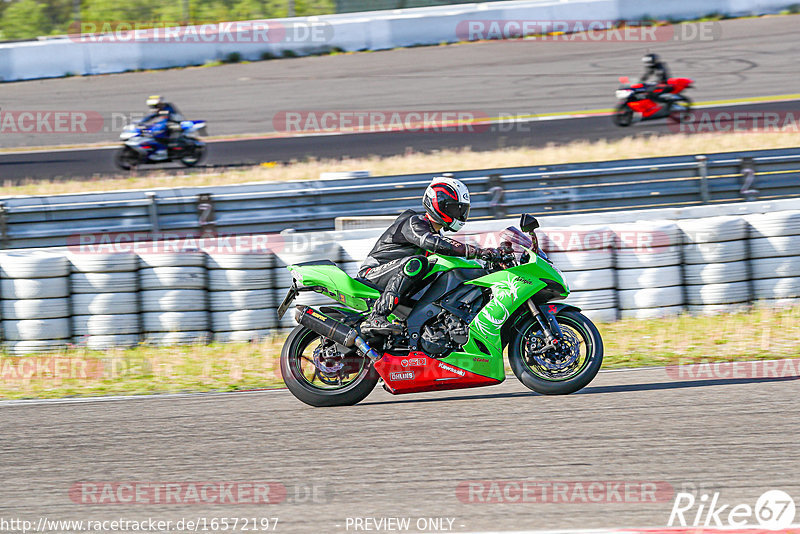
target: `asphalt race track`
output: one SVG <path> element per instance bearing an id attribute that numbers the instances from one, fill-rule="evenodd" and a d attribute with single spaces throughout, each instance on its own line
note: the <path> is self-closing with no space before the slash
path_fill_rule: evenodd
<path id="1" fill-rule="evenodd" d="M 452 532 L 636 526 L 666 527 L 675 491 L 720 492 L 720 502 L 753 504 L 767 489 L 781 489 L 796 497 L 800 492 L 800 464 L 797 460 L 797 380 L 695 377 L 676 380 L 663 369 L 603 372 L 581 393 L 560 398 L 530 394 L 512 375 L 499 387 L 394 397 L 379 389 L 355 408 L 316 409 L 305 406 L 284 390 L 260 392 L 87 401 L 1 403 L 0 420 L 3 430 L 0 451 L 0 516 L 7 518 L 89 519 L 170 520 L 224 517 L 279 517 L 279 532 L 318 533 L 347 532 L 347 518 L 409 517 L 414 525 L 421 518 L 452 518 Z M 150 502 L 82 505 L 83 498 L 68 492 L 78 483 L 275 482 L 288 489 L 284 503 L 263 505 L 154 504 Z M 651 502 L 599 503 L 585 501 L 538 503 L 475 503 L 456 491 L 462 481 L 476 481 L 660 482 L 670 491 Z M 316 503 L 305 500 L 306 490 L 316 485 Z"/>
<path id="2" fill-rule="evenodd" d="M 113 142 L 127 118 L 142 111 L 144 96 L 159 92 L 175 102 L 187 117 L 208 119 L 211 135 L 231 135 L 272 132 L 274 116 L 282 111 L 307 110 L 416 111 L 464 110 L 491 117 L 507 114 L 512 116 L 610 108 L 620 75 L 638 76 L 641 70 L 640 55 L 649 48 L 659 52 L 668 61 L 673 75 L 694 78 L 697 86 L 688 93 L 696 102 L 797 93 L 796 60 L 800 47 L 796 16 L 708 22 L 713 40 L 686 39 L 646 45 L 641 42 L 583 42 L 500 41 L 333 56 L 259 62 L 224 66 L 33 81 L 1 84 L 3 112 L 38 110 L 86 111 L 104 117 L 104 125 L 89 133 L 3 132 L 0 141 L 3 148 Z M 670 131 L 662 120 L 626 130 L 615 129 L 607 116 L 543 123 L 527 131 L 489 131 L 478 134 L 404 133 L 233 141 L 211 145 L 208 164 L 215 165 L 284 161 L 311 155 L 321 157 L 398 154 L 407 151 L 466 146 L 478 149 L 563 142 L 577 138 L 596 139 Z M 113 170 L 111 151 L 91 151 L 0 155 L 0 178 L 9 179 L 100 175 Z M 770 110 L 786 111 L 797 110 L 797 102 L 761 105 Z"/>
<path id="3" fill-rule="evenodd" d="M 491 150 L 510 147 L 538 147 L 553 143 L 561 144 L 580 139 L 594 140 L 679 133 L 681 127 L 664 119 L 636 124 L 627 128 L 619 128 L 613 125 L 609 115 L 578 118 L 546 120 L 476 126 L 473 130 L 451 131 L 371 133 L 210 142 L 206 167 L 221 167 L 254 164 L 273 161 L 284 162 L 314 158 L 360 157 L 373 155 L 386 156 L 408 152 L 429 152 L 444 149 L 458 149 L 468 146 L 475 150 Z M 0 154 L 0 172 L 3 179 L 12 182 L 31 178 L 84 177 L 121 172 L 113 164 L 114 151 L 109 149 L 93 149 Z M 685 126 L 684 133 L 707 132 L 714 128 L 734 130 L 733 120 L 716 120 L 713 124 L 703 117 L 706 112 L 710 118 L 721 114 L 778 113 L 781 117 L 800 127 L 800 100 L 791 101 L 729 106 L 699 109 L 695 113 L 696 126 Z M 148 166 L 142 170 L 161 168 L 179 170 L 183 168 L 178 162 L 156 166 Z"/>

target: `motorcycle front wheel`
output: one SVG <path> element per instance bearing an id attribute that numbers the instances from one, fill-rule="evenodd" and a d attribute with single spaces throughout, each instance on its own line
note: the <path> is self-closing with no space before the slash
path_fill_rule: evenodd
<path id="1" fill-rule="evenodd" d="M 206 154 L 206 145 L 194 145 L 192 153 L 186 156 L 181 157 L 180 160 L 183 165 L 187 167 L 191 167 L 195 166 L 202 161 Z"/>
<path id="2" fill-rule="evenodd" d="M 301 401 L 315 407 L 345 406 L 354 405 L 368 396 L 379 382 L 379 376 L 369 360 L 360 356 L 345 356 L 338 362 L 332 362 L 337 358 L 335 344 L 304 326 L 298 326 L 290 334 L 284 344 L 281 355 L 280 366 L 284 382 L 292 394 Z"/>
<path id="3" fill-rule="evenodd" d="M 603 358 L 603 342 L 598 330 L 589 319 L 577 311 L 565 310 L 555 316 L 562 331 L 562 338 L 553 348 L 545 349 L 547 344 L 539 322 L 532 316 L 528 316 L 520 325 L 517 333 L 511 341 L 508 351 L 510 365 L 515 375 L 525 386 L 538 393 L 546 395 L 566 395 L 580 390 L 592 381 L 601 367 Z"/>
<path id="4" fill-rule="evenodd" d="M 674 122 L 679 124 L 688 120 L 692 112 L 692 102 L 688 97 L 681 95 L 679 99 L 674 101 L 671 105 L 672 106 L 669 118 Z"/>
<path id="5" fill-rule="evenodd" d="M 626 127 L 631 125 L 633 121 L 634 113 L 632 109 L 626 104 L 628 103 L 623 103 L 618 106 L 613 114 L 613 118 L 614 124 L 620 127 Z"/>
<path id="6" fill-rule="evenodd" d="M 127 146 L 124 146 L 115 153 L 115 163 L 121 170 L 130 170 L 136 167 L 139 163 L 139 154 L 131 148 Z"/>

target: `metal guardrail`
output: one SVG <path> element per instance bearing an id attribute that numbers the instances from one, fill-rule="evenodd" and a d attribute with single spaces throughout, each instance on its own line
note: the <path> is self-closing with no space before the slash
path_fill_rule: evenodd
<path id="1" fill-rule="evenodd" d="M 215 232 L 221 234 L 271 233 L 291 228 L 298 230 L 333 230 L 336 216 L 363 217 L 396 214 L 405 209 L 420 207 L 421 194 L 436 173 L 362 178 L 167 189 L 26 197 L 0 197 L 0 248 L 64 246 L 86 234 L 122 232 Z M 473 194 L 472 219 L 497 218 L 527 212 L 539 215 L 599 212 L 613 210 L 687 206 L 732 201 L 800 197 L 800 149 L 774 150 L 525 167 L 454 172 L 454 176 L 465 182 Z"/>

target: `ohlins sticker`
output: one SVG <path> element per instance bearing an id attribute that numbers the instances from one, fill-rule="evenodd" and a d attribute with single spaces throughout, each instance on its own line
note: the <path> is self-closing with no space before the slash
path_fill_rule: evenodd
<path id="1" fill-rule="evenodd" d="M 405 371 L 401 372 L 394 372 L 390 373 L 390 379 L 394 381 L 413 380 L 415 375 L 413 371 Z"/>

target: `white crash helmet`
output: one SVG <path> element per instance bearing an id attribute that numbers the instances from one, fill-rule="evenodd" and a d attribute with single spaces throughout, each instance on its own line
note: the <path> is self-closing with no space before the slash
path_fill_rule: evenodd
<path id="1" fill-rule="evenodd" d="M 470 209 L 470 197 L 468 189 L 462 182 L 449 176 L 435 177 L 425 191 L 423 198 L 423 204 L 430 219 L 447 230 L 455 232 L 463 228 L 467 220 Z"/>

